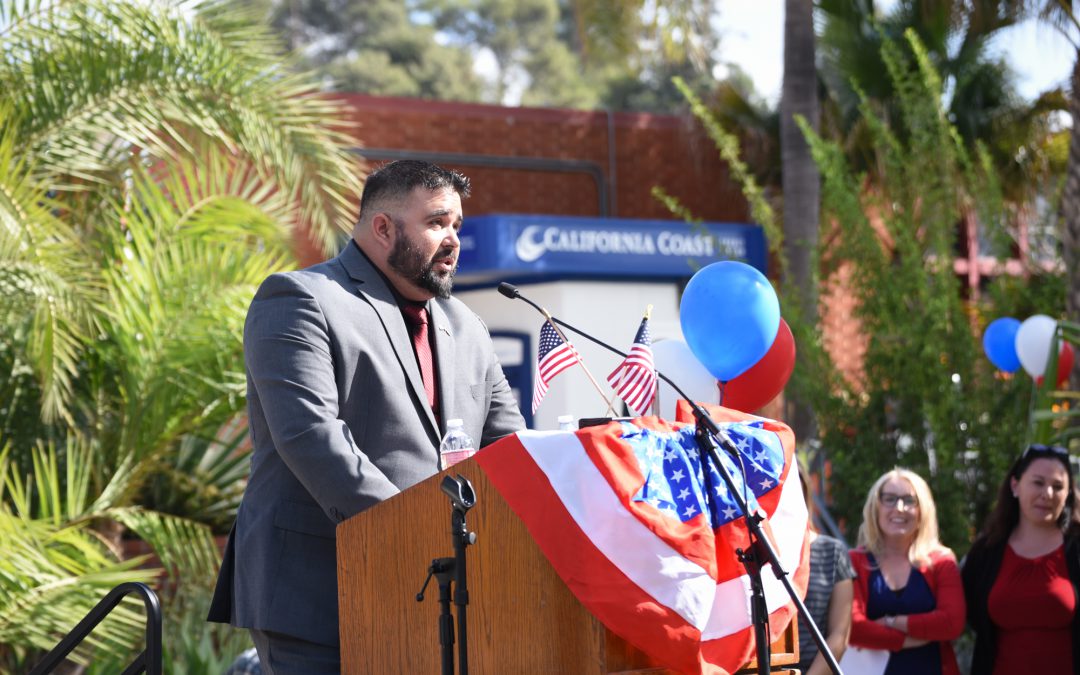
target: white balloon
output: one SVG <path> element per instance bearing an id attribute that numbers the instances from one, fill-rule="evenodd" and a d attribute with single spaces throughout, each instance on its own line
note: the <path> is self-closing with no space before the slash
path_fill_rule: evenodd
<path id="1" fill-rule="evenodd" d="M 1039 377 L 1044 375 L 1048 360 L 1052 338 L 1056 330 L 1057 322 L 1049 316 L 1039 314 L 1030 317 L 1022 322 L 1016 334 L 1015 341 L 1016 352 L 1021 364 L 1027 373 L 1033 377 Z"/>
<path id="2" fill-rule="evenodd" d="M 671 379 L 693 400 L 706 403 L 718 403 L 719 395 L 716 379 L 698 359 L 683 340 L 667 339 L 653 343 L 652 347 L 654 360 L 657 370 Z M 671 421 L 675 420 L 676 401 L 681 398 L 670 385 L 661 380 L 659 390 L 659 406 L 661 418 Z"/>

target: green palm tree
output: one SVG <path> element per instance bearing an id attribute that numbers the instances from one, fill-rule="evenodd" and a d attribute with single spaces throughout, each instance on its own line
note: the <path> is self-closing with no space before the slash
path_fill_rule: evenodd
<path id="1" fill-rule="evenodd" d="M 1018 202 L 1030 197 L 1033 180 L 1018 181 L 1025 176 L 1018 155 L 1029 157 L 1037 151 L 1042 134 L 1037 122 L 1045 118 L 1045 102 L 1027 106 L 1016 94 L 1011 75 L 1003 61 L 991 58 L 988 45 L 996 33 L 1015 24 L 1022 14 L 1012 4 L 989 0 L 961 3 L 950 0 L 902 0 L 886 15 L 879 15 L 874 0 L 817 0 L 823 19 L 821 37 L 822 74 L 838 106 L 840 129 L 846 134 L 853 158 L 861 158 L 862 165 L 874 171 L 877 154 L 867 142 L 870 136 L 859 108 L 863 96 L 874 102 L 875 108 L 892 121 L 903 118 L 897 107 L 900 94 L 880 54 L 884 41 L 899 41 L 909 29 L 919 37 L 941 78 L 947 116 L 970 149 L 978 141 L 988 146 L 997 165 L 1010 177 L 1009 185 L 1027 188 L 1012 195 Z M 1027 153 L 1016 153 L 1016 141 L 1025 145 Z M 1009 136 L 1009 144 L 997 142 L 1003 134 Z M 1018 126 L 1028 130 L 1024 135 L 1013 133 Z"/>
<path id="2" fill-rule="evenodd" d="M 20 657 L 55 642 L 109 586 L 154 575 L 120 559 L 115 549 L 122 531 L 134 532 L 150 544 L 166 571 L 187 579 L 184 588 L 206 590 L 218 561 L 207 525 L 148 509 L 147 496 L 178 512 L 194 503 L 207 522 L 220 523 L 236 492 L 227 485 L 243 461 L 214 442 L 235 426 L 245 402 L 241 334 L 246 305 L 263 277 L 294 265 L 291 242 L 308 232 L 330 252 L 350 220 L 361 178 L 340 104 L 321 96 L 309 79 L 289 73 L 267 29 L 222 0 L 71 1 L 0 0 L 0 222 L 0 449 L 5 447 L 0 490 L 0 653 Z M 160 483 L 170 466 L 192 469 L 223 494 L 191 495 Z M 197 614 L 206 608 L 195 603 L 171 602 Z M 31 466 L 44 477 L 20 479 Z"/>
<path id="3" fill-rule="evenodd" d="M 52 205 L 29 211 L 10 202 L 0 205 L 11 223 L 5 235 L 22 238 L 23 257 L 68 256 L 89 260 L 116 223 L 115 204 L 125 202 L 130 172 L 139 165 L 158 164 L 161 170 L 199 158 L 207 144 L 228 155 L 255 190 L 276 194 L 297 210 L 277 222 L 286 231 L 303 223 L 328 253 L 336 246 L 337 233 L 348 226 L 359 179 L 357 166 L 347 149 L 356 143 L 341 129 L 341 106 L 323 98 L 305 78 L 286 74 L 268 31 L 219 0 L 188 2 L 13 2 L 0 2 L 0 85 L 5 105 L 0 109 L 8 156 L 21 163 L 4 169 L 21 171 L 51 197 Z M 76 345 L 94 331 L 80 317 L 63 314 L 85 305 L 81 300 L 60 291 L 59 285 L 90 291 L 84 280 L 68 278 L 87 265 L 52 264 L 65 278 L 34 277 L 39 285 L 47 282 L 56 303 L 51 314 L 39 304 L 30 355 L 42 389 L 42 417 L 47 421 L 71 417 L 70 400 Z M 39 215 L 45 207 L 67 227 L 68 240 L 54 250 L 37 252 L 28 232 L 36 228 L 56 229 Z M 84 257 L 70 247 L 71 240 L 92 254 Z"/>

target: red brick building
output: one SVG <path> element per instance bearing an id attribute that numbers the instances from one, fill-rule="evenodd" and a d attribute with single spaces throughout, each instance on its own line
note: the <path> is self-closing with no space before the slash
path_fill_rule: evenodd
<path id="1" fill-rule="evenodd" d="M 423 157 L 465 172 L 473 179 L 474 193 L 465 206 L 467 214 L 498 213 L 538 213 L 554 215 L 667 219 L 673 216 L 649 193 L 654 184 L 680 199 L 699 218 L 714 221 L 744 222 L 748 216 L 746 203 L 702 127 L 690 116 L 685 116 L 508 107 L 361 95 L 344 95 L 363 144 L 361 154 L 372 163 L 405 157 Z"/>

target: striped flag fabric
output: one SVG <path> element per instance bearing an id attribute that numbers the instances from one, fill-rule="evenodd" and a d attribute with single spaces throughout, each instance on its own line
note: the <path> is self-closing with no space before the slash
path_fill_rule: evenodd
<path id="1" fill-rule="evenodd" d="M 537 369 L 533 394 L 532 411 L 534 415 L 548 390 L 551 380 L 557 375 L 570 368 L 579 361 L 580 357 L 575 348 L 561 337 L 549 320 L 545 321 L 540 332 L 538 352 Z"/>
<path id="2" fill-rule="evenodd" d="M 648 326 L 648 315 L 641 322 L 627 357 L 607 376 L 607 380 L 617 394 L 626 404 L 630 410 L 639 415 L 643 415 L 647 413 L 655 397 L 657 378 L 651 346 L 651 338 Z"/>
<path id="3" fill-rule="evenodd" d="M 584 606 L 607 627 L 666 667 L 684 673 L 731 674 L 752 657 L 754 648 L 748 577 L 734 550 L 749 544 L 742 516 L 712 460 L 699 451 L 692 424 L 673 424 L 654 417 L 641 417 L 629 422 L 614 422 L 573 432 L 519 432 L 479 452 L 476 460 L 494 486 L 524 524 L 557 573 Z M 743 477 L 736 461 L 725 452 L 720 457 L 741 491 L 748 495 L 751 509 L 762 509 L 768 519 L 762 523 L 797 591 L 804 596 L 808 573 L 807 513 L 794 459 L 794 436 L 784 424 L 723 409 L 729 418 L 715 418 L 735 442 L 747 471 Z M 768 568 L 762 574 L 771 633 L 779 636 L 796 612 L 783 586 Z"/>

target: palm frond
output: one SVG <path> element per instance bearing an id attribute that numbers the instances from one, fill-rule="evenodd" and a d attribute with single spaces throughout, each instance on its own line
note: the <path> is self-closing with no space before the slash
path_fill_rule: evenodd
<path id="1" fill-rule="evenodd" d="M 88 514 L 82 513 L 72 519 L 65 516 L 86 500 L 87 492 L 75 496 L 71 505 L 65 504 L 65 497 L 85 487 L 69 484 L 66 494 L 61 488 L 61 459 L 54 447 L 40 447 L 34 454 L 33 469 L 24 476 L 19 467 L 9 461 L 9 447 L 6 443 L 0 454 L 0 548 L 5 554 L 0 560 L 0 643 L 18 644 L 48 649 L 115 585 L 128 581 L 152 582 L 159 570 L 139 569 L 146 559 L 120 560 L 98 534 L 91 529 Z M 130 644 L 140 617 L 131 607 L 121 606 L 91 636 L 75 658 L 85 660 L 88 650 L 98 647 L 110 650 L 126 649 Z M 70 473 L 91 472 L 92 457 L 75 454 L 66 457 Z"/>
<path id="2" fill-rule="evenodd" d="M 45 649 L 52 648 L 112 587 L 128 581 L 152 582 L 158 571 L 151 569 L 139 569 L 142 559 L 119 561 L 83 527 L 59 528 L 44 521 L 19 518 L 0 507 L 0 546 L 5 554 L 0 564 L 0 643 L 25 645 Z M 139 636 L 140 612 L 122 604 L 110 617 L 93 632 L 77 656 L 95 648 L 111 650 L 125 649 Z"/>
<path id="3" fill-rule="evenodd" d="M 134 452 L 140 458 L 152 457 L 189 433 L 211 434 L 243 408 L 245 385 L 242 363 L 242 329 L 246 307 L 258 284 L 268 275 L 285 268 L 289 258 L 289 238 L 284 221 L 291 212 L 289 203 L 278 193 L 266 189 L 255 174 L 234 162 L 214 160 L 212 156 L 178 163 L 160 184 L 147 170 L 134 171 L 128 202 L 114 207 L 127 226 L 122 232 L 113 232 L 106 241 L 107 257 L 115 262 L 103 271 L 110 299 L 106 320 L 111 362 L 120 364 L 117 403 L 122 426 L 116 453 Z"/>
<path id="4" fill-rule="evenodd" d="M 31 465 L 26 473 L 11 458 L 11 443 L 6 443 L 0 451 L 0 504 L 7 504 L 13 515 L 26 520 L 39 520 L 57 527 L 67 524 L 91 520 L 114 506 L 120 493 L 126 489 L 132 464 L 121 464 L 101 492 L 95 495 L 92 478 L 97 474 L 99 448 L 83 437 L 74 434 L 67 437 L 63 447 L 59 448 L 53 443 L 40 442 L 28 452 Z"/>
<path id="5" fill-rule="evenodd" d="M 217 532 L 225 532 L 232 523 L 246 484 L 251 448 L 246 444 L 247 432 L 246 424 L 235 423 L 219 431 L 213 438 L 194 435 L 185 436 L 175 450 L 160 455 L 148 477 L 138 503 L 146 507 L 166 513 L 181 514 L 196 521 L 210 525 Z"/>
<path id="6" fill-rule="evenodd" d="M 32 469 L 25 475 L 10 461 L 8 444 L 0 452 L 0 550 L 5 551 L 0 563 L 0 642 L 48 649 L 112 587 L 131 580 L 154 584 L 163 572 L 188 587 L 208 589 L 220 561 L 209 527 L 187 519 L 158 513 L 135 506 L 117 507 L 103 494 L 93 499 L 88 481 L 73 477 L 93 474 L 95 458 L 87 444 L 66 448 L 61 452 L 49 445 L 35 450 Z M 91 651 L 100 648 L 109 653 L 126 650 L 141 633 L 140 607 L 122 605 L 93 634 L 76 658 L 84 662 Z M 162 566 L 147 567 L 148 556 L 122 560 L 106 538 L 90 526 L 106 522 L 119 523 L 146 541 Z M 131 473 L 133 466 L 120 466 L 121 472 Z"/>
<path id="7" fill-rule="evenodd" d="M 313 81 L 286 73 L 267 28 L 251 22 L 227 2 L 120 2 L 84 0 L 73 9 L 61 4 L 33 16 L 0 38 L 0 46 L 9 57 L 0 68 L 0 83 L 11 95 L 24 122 L 23 149 L 44 158 L 42 168 L 54 174 L 89 181 L 117 181 L 134 147 L 164 162 L 195 149 L 201 137 L 250 160 L 263 178 L 301 205 L 301 218 L 329 252 L 337 231 L 348 226 L 359 185 L 359 165 L 348 149 L 357 143 L 343 124 L 344 108 L 340 103 L 322 96 Z"/>
<path id="8" fill-rule="evenodd" d="M 159 558 L 166 573 L 175 578 L 182 576 L 183 583 L 210 585 L 219 566 L 219 555 L 209 527 L 187 519 L 145 510 L 138 507 L 126 507 L 109 510 L 106 515 L 121 523 L 149 544 Z"/>
<path id="9" fill-rule="evenodd" d="M 77 363 L 83 344 L 94 331 L 93 316 L 87 309 L 98 296 L 99 286 L 94 282 L 80 238 L 55 214 L 62 208 L 34 178 L 35 168 L 30 157 L 19 153 L 19 126 L 9 104 L 0 104 L 0 315 L 10 327 L 21 325 L 25 358 L 37 376 L 42 390 L 41 416 L 46 422 L 68 417 Z M 5 339 L 15 339 L 14 330 Z"/>

